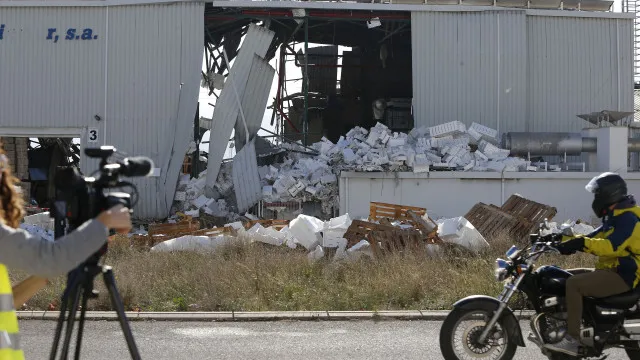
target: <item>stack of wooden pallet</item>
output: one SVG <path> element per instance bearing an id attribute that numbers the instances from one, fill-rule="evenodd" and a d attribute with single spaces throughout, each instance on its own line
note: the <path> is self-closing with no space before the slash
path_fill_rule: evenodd
<path id="1" fill-rule="evenodd" d="M 437 224 L 425 214 L 427 209 L 416 207 L 376 202 L 371 202 L 368 221 L 354 220 L 344 235 L 347 240 L 347 249 L 365 239 L 370 243 L 373 254 L 378 257 L 390 252 L 405 251 L 424 247 L 425 244 L 442 242 L 437 235 Z"/>
<path id="2" fill-rule="evenodd" d="M 525 198 L 514 193 L 500 208 L 492 204 L 478 203 L 465 215 L 466 219 L 474 225 L 487 241 L 498 238 L 508 238 L 514 241 L 526 241 L 529 234 L 536 231 L 539 225 L 545 218 L 551 220 L 557 213 L 557 209 Z"/>

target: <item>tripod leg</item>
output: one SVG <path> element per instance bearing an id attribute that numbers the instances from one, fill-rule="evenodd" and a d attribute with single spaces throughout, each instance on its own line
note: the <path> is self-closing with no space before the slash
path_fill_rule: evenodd
<path id="1" fill-rule="evenodd" d="M 68 322 L 66 330 L 65 335 L 61 356 L 62 359 L 68 359 L 68 355 L 73 328 L 78 306 L 79 300 L 82 293 L 83 287 L 81 282 L 79 282 L 76 288 L 71 291 L 71 293 L 73 296 L 73 300 L 72 305 L 69 311 L 69 315 Z"/>
<path id="2" fill-rule="evenodd" d="M 90 295 L 91 291 L 89 287 L 86 287 L 83 291 L 83 295 L 81 308 L 81 312 L 78 330 L 77 337 L 76 347 L 75 352 L 75 358 L 76 360 L 80 358 L 81 345 L 85 320 L 86 311 L 88 299 Z"/>
<path id="3" fill-rule="evenodd" d="M 116 286 L 115 281 L 111 267 L 104 266 L 103 277 L 111 299 L 112 304 L 118 314 L 118 318 L 126 340 L 132 359 L 137 360 L 141 359 L 130 327 L 125 314 L 124 306 Z"/>
<path id="4" fill-rule="evenodd" d="M 57 323 L 54 339 L 50 356 L 50 360 L 54 360 L 58 350 L 58 346 L 61 336 L 65 318 L 66 311 L 69 304 L 69 298 L 68 293 L 64 293 L 61 299 L 60 310 L 60 314 Z"/>
<path id="5" fill-rule="evenodd" d="M 55 360 L 58 350 L 59 343 L 60 341 L 67 311 L 72 305 L 71 300 L 73 298 L 74 292 L 78 287 L 80 283 L 79 273 L 70 273 L 67 279 L 67 286 L 61 298 L 60 312 L 54 338 L 54 342 L 52 348 L 50 356 L 50 360 Z"/>

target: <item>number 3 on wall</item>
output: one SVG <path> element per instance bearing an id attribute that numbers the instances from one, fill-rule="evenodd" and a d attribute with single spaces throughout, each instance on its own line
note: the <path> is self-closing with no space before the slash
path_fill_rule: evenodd
<path id="1" fill-rule="evenodd" d="M 97 143 L 99 137 L 98 128 L 92 127 L 91 126 L 88 130 L 87 138 L 89 143 Z"/>

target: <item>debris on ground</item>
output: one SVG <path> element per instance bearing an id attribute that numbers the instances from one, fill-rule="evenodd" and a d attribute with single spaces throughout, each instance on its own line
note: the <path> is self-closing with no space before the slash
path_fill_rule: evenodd
<path id="1" fill-rule="evenodd" d="M 333 214 L 338 207 L 338 180 L 342 171 L 369 172 L 406 172 L 423 173 L 431 171 L 486 171 L 503 172 L 536 171 L 536 167 L 524 159 L 510 156 L 510 151 L 499 147 L 498 134 L 495 130 L 474 122 L 467 128 L 463 122 L 455 121 L 435 126 L 416 128 L 407 133 L 393 132 L 386 126 L 380 123 L 368 130 L 357 126 L 340 138 L 335 144 L 324 137 L 318 142 L 306 147 L 300 141 L 295 143 L 283 143 L 278 146 L 288 152 L 283 161 L 260 166 L 258 170 L 263 202 L 285 202 L 296 201 L 321 203 L 323 214 Z M 232 178 L 233 161 L 221 164 L 217 180 L 211 190 L 205 190 L 207 170 L 192 179 L 186 174 L 179 181 L 171 214 L 182 212 L 194 217 L 206 214 L 234 221 L 239 220 Z"/>
<path id="2" fill-rule="evenodd" d="M 51 214 L 47 211 L 44 212 L 34 213 L 23 218 L 23 223 L 20 224 L 20 228 L 25 230 L 30 233 L 38 236 L 49 241 L 53 241 L 55 237 L 54 230 L 54 219 L 49 215 Z"/>
<path id="3" fill-rule="evenodd" d="M 363 219 L 352 219 L 348 213 L 325 221 L 312 216 L 301 214 L 291 221 L 283 219 L 272 220 L 247 217 L 215 227 L 203 228 L 198 218 L 180 212 L 169 223 L 149 224 L 147 230 L 142 227 L 134 229 L 129 235 L 129 242 L 131 246 L 156 252 L 188 251 L 210 252 L 225 244 L 257 242 L 273 246 L 305 251 L 310 261 L 315 261 L 325 258 L 336 260 L 356 259 L 364 256 L 375 260 L 392 253 L 410 252 L 421 249 L 429 257 L 440 257 L 454 250 L 458 256 L 472 256 L 491 246 L 491 240 L 499 236 L 508 236 L 516 242 L 524 236 L 536 231 L 539 225 L 545 218 L 551 220 L 557 209 L 514 194 L 500 207 L 478 203 L 464 216 L 434 221 L 427 213 L 427 208 L 378 202 L 371 202 L 369 216 Z M 53 241 L 52 223 L 47 212 L 26 217 L 21 227 L 27 231 Z M 550 222 L 550 232 L 559 232 L 570 226 L 576 235 L 584 235 L 595 231 L 593 227 L 579 220 L 560 223 Z"/>

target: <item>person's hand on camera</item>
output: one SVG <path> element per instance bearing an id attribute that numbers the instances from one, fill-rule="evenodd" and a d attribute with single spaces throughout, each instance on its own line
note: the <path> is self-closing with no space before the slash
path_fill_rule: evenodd
<path id="1" fill-rule="evenodd" d="M 119 233 L 124 234 L 128 233 L 132 228 L 132 226 L 129 209 L 121 205 L 116 205 L 116 206 L 99 214 L 96 219 L 98 221 L 105 225 L 108 229 L 112 229 Z"/>

